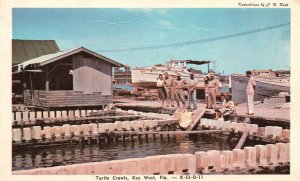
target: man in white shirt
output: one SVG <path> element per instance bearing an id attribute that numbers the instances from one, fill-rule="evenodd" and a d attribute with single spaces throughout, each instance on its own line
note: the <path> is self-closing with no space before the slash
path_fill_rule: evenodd
<path id="1" fill-rule="evenodd" d="M 194 77 L 194 73 L 192 72 L 190 72 L 190 79 L 188 81 L 188 102 L 187 104 L 189 109 L 193 109 L 196 110 L 197 108 L 196 91 L 196 87 L 198 82 L 197 81 Z"/>
<path id="2" fill-rule="evenodd" d="M 164 107 L 164 102 L 166 98 L 166 94 L 164 86 L 165 85 L 165 81 L 163 79 L 163 75 L 161 74 L 159 74 L 159 76 L 157 80 L 158 96 L 161 101 L 162 101 L 162 105 L 160 106 Z"/>
<path id="3" fill-rule="evenodd" d="M 248 107 L 247 111 L 249 111 L 245 114 L 252 115 L 254 114 L 254 98 L 256 82 L 253 76 L 252 77 L 252 72 L 250 71 L 246 71 L 246 75 L 249 79 L 246 91 L 247 97 L 247 107 Z"/>

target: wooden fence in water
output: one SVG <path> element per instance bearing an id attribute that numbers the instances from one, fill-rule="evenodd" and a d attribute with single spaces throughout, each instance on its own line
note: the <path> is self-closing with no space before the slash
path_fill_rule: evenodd
<path id="1" fill-rule="evenodd" d="M 223 151 L 218 150 L 200 151 L 193 154 L 174 154 L 150 156 L 143 158 L 135 158 L 120 160 L 87 163 L 52 167 L 18 171 L 13 171 L 12 174 L 17 175 L 122 175 L 161 175 L 174 174 L 178 175 L 187 174 L 207 174 L 220 173 L 235 170 L 254 170 L 259 167 L 272 167 L 289 164 L 290 158 L 290 143 L 276 143 L 278 144 L 256 145 L 253 147 L 244 147 L 244 149 L 223 150 Z"/>

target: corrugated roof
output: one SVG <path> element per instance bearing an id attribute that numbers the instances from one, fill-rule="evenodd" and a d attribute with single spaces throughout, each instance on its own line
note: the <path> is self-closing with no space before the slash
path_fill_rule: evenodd
<path id="1" fill-rule="evenodd" d="M 16 64 L 21 63 L 28 60 L 45 55 L 61 51 L 59 49 L 59 48 L 56 43 L 55 40 L 21 40 L 15 39 L 12 41 L 13 59 L 13 65 Z"/>
<path id="2" fill-rule="evenodd" d="M 39 66 L 43 66 L 48 64 L 59 60 L 68 56 L 70 56 L 80 52 L 85 52 L 98 58 L 99 59 L 106 61 L 116 66 L 123 66 L 123 65 L 115 61 L 96 53 L 87 49 L 83 47 L 79 47 L 81 48 L 74 48 L 66 51 L 54 53 L 46 55 L 41 56 L 30 60 L 28 60 L 19 64 L 16 65 L 14 65 L 19 67 L 17 71 L 20 71 L 22 66 L 23 70 L 24 69 L 29 65 L 38 64 Z"/>

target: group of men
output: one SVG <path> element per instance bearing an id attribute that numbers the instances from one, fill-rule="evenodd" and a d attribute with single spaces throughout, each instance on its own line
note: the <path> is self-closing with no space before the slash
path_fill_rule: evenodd
<path id="1" fill-rule="evenodd" d="M 176 73 L 176 78 L 174 78 L 167 73 L 169 72 L 165 72 L 164 75 L 160 74 L 157 83 L 159 97 L 162 101 L 162 108 L 164 105 L 164 101 L 167 100 L 167 107 L 171 105 L 172 107 L 176 106 L 173 103 L 175 99 L 178 108 L 179 107 L 185 108 L 193 110 L 197 109 L 196 91 L 196 87 L 198 82 L 194 77 L 194 73 L 190 71 L 190 76 L 188 80 L 182 79 L 180 73 Z M 210 73 L 204 78 L 205 94 L 206 94 L 207 108 L 212 109 L 217 109 L 216 101 L 216 97 L 219 92 L 221 85 L 219 81 L 214 78 L 214 73 Z M 253 101 L 255 88 L 256 83 L 254 78 L 252 75 L 251 71 L 246 71 L 246 75 L 249 79 L 246 92 L 247 96 L 247 104 L 248 110 L 246 114 L 253 115 L 254 113 L 254 105 Z M 189 92 L 188 93 L 188 98 L 186 102 L 185 95 L 185 91 Z"/>
<path id="2" fill-rule="evenodd" d="M 177 73 L 175 79 L 167 73 L 169 72 L 165 72 L 163 77 L 161 73 L 157 81 L 158 93 L 159 97 L 162 101 L 162 108 L 164 105 L 164 100 L 168 101 L 166 107 L 170 106 L 175 106 L 173 103 L 175 99 L 178 107 L 186 108 L 193 110 L 197 109 L 196 91 L 196 87 L 198 83 L 197 79 L 195 79 L 193 72 L 190 72 L 190 77 L 186 80 L 182 79 L 180 73 Z M 205 82 L 205 86 L 208 87 L 206 91 L 208 95 L 208 108 L 216 108 L 216 94 L 219 88 L 219 82 L 213 78 L 215 74 L 209 73 Z M 185 90 L 188 94 L 187 99 L 187 102 L 185 98 Z"/>

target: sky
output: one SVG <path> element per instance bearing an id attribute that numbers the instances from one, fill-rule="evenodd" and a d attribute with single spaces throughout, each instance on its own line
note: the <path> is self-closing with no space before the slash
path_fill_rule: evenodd
<path id="1" fill-rule="evenodd" d="M 290 69 L 290 25 L 246 35 L 231 38 L 191 45 L 166 48 L 130 51 L 112 52 L 102 50 L 114 50 L 185 42 L 217 37 L 232 34 L 273 26 L 290 22 L 290 9 L 276 9 L 234 8 L 230 9 L 222 8 L 179 8 L 157 9 L 110 9 L 106 8 L 94 9 L 77 9 L 71 8 L 67 9 L 41 8 L 14 8 L 13 13 L 13 39 L 42 40 L 55 40 L 62 51 L 82 46 L 119 62 L 133 67 L 150 66 L 157 64 L 162 64 L 170 60 L 211 60 L 217 62 L 210 67 L 215 71 L 227 74 L 236 73 L 243 73 L 247 70 L 258 69 L 271 69 L 275 70 Z M 207 66 L 195 64 L 195 68 L 207 71 Z"/>

